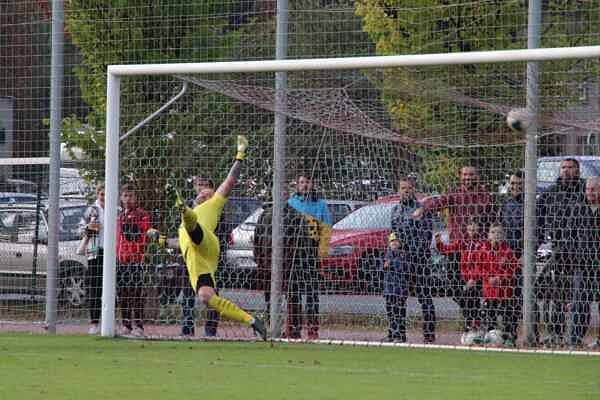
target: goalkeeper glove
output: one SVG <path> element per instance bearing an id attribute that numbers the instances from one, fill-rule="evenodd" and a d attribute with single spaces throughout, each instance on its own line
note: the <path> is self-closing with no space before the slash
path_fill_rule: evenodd
<path id="1" fill-rule="evenodd" d="M 158 238 L 160 234 L 158 230 L 153 228 L 151 228 L 147 230 L 146 235 L 151 241 L 158 240 Z"/>
<path id="2" fill-rule="evenodd" d="M 243 161 L 246 157 L 246 150 L 248 146 L 248 141 L 246 137 L 238 134 L 237 139 L 237 151 L 235 159 L 239 161 Z"/>

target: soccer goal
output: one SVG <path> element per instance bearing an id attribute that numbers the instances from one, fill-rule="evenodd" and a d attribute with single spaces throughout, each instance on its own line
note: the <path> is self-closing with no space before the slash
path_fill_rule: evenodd
<path id="1" fill-rule="evenodd" d="M 130 334 L 137 323 L 146 337 L 213 336 L 223 339 L 254 339 L 251 327 L 219 318 L 190 292 L 187 274 L 177 241 L 180 216 L 170 193 L 175 186 L 194 208 L 226 179 L 236 154 L 236 135 L 246 135 L 249 144 L 239 177 L 214 233 L 221 244 L 215 283 L 219 294 L 269 324 L 273 339 L 424 345 L 482 345 L 523 346 L 544 341 L 595 340 L 599 324 L 595 310 L 598 278 L 589 275 L 591 265 L 569 259 L 568 252 L 583 248 L 573 243 L 563 249 L 557 238 L 563 234 L 578 235 L 574 226 L 585 227 L 586 221 L 571 219 L 563 211 L 575 212 L 586 205 L 583 189 L 574 197 L 559 195 L 536 205 L 536 196 L 556 183 L 565 164 L 572 165 L 574 180 L 598 175 L 600 154 L 594 154 L 600 123 L 590 107 L 599 70 L 600 46 L 376 57 L 109 66 L 107 76 L 106 195 L 101 335 Z M 121 135 L 184 86 L 189 89 L 163 113 L 126 139 Z M 136 209 L 143 209 L 146 221 L 133 228 L 126 218 Z M 539 62 L 539 80 L 527 79 L 526 62 Z M 140 238 L 135 261 L 124 256 L 125 249 Z M 274 87 L 274 72 L 287 73 L 287 85 Z M 122 195 L 133 191 L 135 203 Z M 592 240 L 584 232 L 578 241 Z"/>

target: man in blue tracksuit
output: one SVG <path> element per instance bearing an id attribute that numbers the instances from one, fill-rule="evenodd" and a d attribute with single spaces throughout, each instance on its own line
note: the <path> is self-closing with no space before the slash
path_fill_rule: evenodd
<path id="1" fill-rule="evenodd" d="M 422 308 L 424 343 L 435 343 L 435 324 L 436 320 L 435 311 L 431 290 L 431 268 L 430 264 L 433 229 L 433 222 L 431 216 L 427 214 L 417 219 L 413 216 L 414 211 L 422 207 L 415 197 L 414 180 L 404 177 L 399 180 L 399 191 L 400 199 L 398 204 L 393 208 L 392 215 L 391 228 L 400 242 L 402 250 L 406 253 L 407 262 L 410 269 L 410 284 Z"/>
<path id="2" fill-rule="evenodd" d="M 308 238 L 297 238 L 289 243 L 297 243 L 294 249 L 287 249 L 290 255 L 289 265 L 288 300 L 288 313 L 298 317 L 301 313 L 302 294 L 306 294 L 306 313 L 308 333 L 308 339 L 313 340 L 318 339 L 319 323 L 318 317 L 319 311 L 319 266 L 320 258 L 327 255 L 328 245 L 331 234 L 332 217 L 325 202 L 317 196 L 313 189 L 312 180 L 305 174 L 299 174 L 296 184 L 297 192 L 288 201 L 288 205 L 300 214 L 308 228 L 299 230 L 296 234 L 308 235 Z M 298 322 L 300 318 L 294 317 Z M 299 243 L 304 243 L 301 247 Z M 311 243 L 310 247 L 307 243 Z"/>

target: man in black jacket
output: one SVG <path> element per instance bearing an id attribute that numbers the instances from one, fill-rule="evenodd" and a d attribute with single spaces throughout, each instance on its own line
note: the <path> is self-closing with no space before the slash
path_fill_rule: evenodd
<path id="1" fill-rule="evenodd" d="M 402 250 L 407 254 L 408 268 L 411 272 L 409 281 L 412 290 L 415 294 L 422 308 L 424 343 L 430 344 L 435 342 L 435 335 L 436 315 L 432 296 L 431 273 L 431 246 L 433 234 L 433 223 L 430 212 L 417 219 L 413 218 L 413 213 L 423 205 L 416 200 L 414 181 L 406 177 L 400 177 L 398 192 L 400 196 L 399 202 L 392 210 L 391 229 L 401 244 Z"/>
<path id="2" fill-rule="evenodd" d="M 558 181 L 538 197 L 538 228 L 541 241 L 548 237 L 551 241 L 554 260 L 551 266 L 552 270 L 550 275 L 554 277 L 550 288 L 546 288 L 552 301 L 553 308 L 550 314 L 548 329 L 549 336 L 545 340 L 546 344 L 551 346 L 564 345 L 564 338 L 566 326 L 566 316 L 570 299 L 572 279 L 576 264 L 574 259 L 575 249 L 574 209 L 584 201 L 585 180 L 580 179 L 580 168 L 578 160 L 571 158 L 567 158 L 561 161 Z"/>
<path id="3" fill-rule="evenodd" d="M 576 231 L 576 264 L 573 279 L 573 296 L 571 304 L 572 319 L 571 330 L 571 346 L 580 347 L 589 327 L 591 314 L 590 305 L 600 294 L 600 177 L 589 177 L 586 182 L 585 199 L 575 210 L 574 216 Z M 591 345 L 600 347 L 600 337 Z"/>

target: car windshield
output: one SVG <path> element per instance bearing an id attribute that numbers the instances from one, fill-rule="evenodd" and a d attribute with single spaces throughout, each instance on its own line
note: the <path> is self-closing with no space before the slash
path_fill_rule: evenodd
<path id="1" fill-rule="evenodd" d="M 333 229 L 391 229 L 391 216 L 395 203 L 383 203 L 365 206 L 350 214 L 334 225 Z"/>
<path id="2" fill-rule="evenodd" d="M 257 223 L 259 218 L 263 212 L 264 211 L 262 207 L 257 209 L 240 225 L 240 229 L 250 230 L 255 228 L 253 227 L 255 227 Z"/>
<path id="3" fill-rule="evenodd" d="M 0 193 L 0 204 L 8 204 L 31 203 L 35 203 L 37 200 L 37 196 L 32 194 L 30 195 L 26 194 L 22 194 L 14 193 L 16 194 L 4 193 Z"/>
<path id="4" fill-rule="evenodd" d="M 222 214 L 223 218 L 226 222 L 235 226 L 240 224 L 255 211 L 260 207 L 262 203 L 260 200 L 251 198 L 230 198 L 225 207 Z"/>
<path id="5" fill-rule="evenodd" d="M 335 204 L 329 203 L 328 208 L 331 214 L 332 218 L 334 224 L 338 222 L 346 216 L 348 215 L 351 210 L 350 208 L 351 207 L 346 204 Z"/>
<path id="6" fill-rule="evenodd" d="M 60 224 L 59 228 L 60 240 L 63 241 L 78 240 L 80 236 L 79 233 L 80 222 L 82 221 L 86 207 L 82 205 L 83 206 L 67 207 L 61 208 L 59 216 L 60 218 Z"/>

